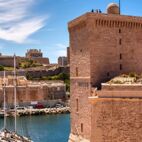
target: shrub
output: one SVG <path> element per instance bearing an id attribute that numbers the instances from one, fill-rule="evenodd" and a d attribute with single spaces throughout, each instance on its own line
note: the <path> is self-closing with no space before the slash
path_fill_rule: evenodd
<path id="1" fill-rule="evenodd" d="M 139 75 L 133 72 L 131 72 L 130 74 L 129 72 L 129 77 L 135 77 L 136 79 L 139 78 Z"/>
<path id="2" fill-rule="evenodd" d="M 26 77 L 28 80 L 32 80 L 33 78 L 27 71 L 26 73 Z"/>
<path id="3" fill-rule="evenodd" d="M 114 80 L 116 81 L 111 81 L 111 83 L 118 84 L 124 84 L 119 80 Z"/>
<path id="4" fill-rule="evenodd" d="M 124 74 L 120 75 L 125 78 L 126 77 L 127 79 L 128 75 Z"/>
<path id="5" fill-rule="evenodd" d="M 0 71 L 4 71 L 4 68 L 1 64 L 0 67 Z"/>

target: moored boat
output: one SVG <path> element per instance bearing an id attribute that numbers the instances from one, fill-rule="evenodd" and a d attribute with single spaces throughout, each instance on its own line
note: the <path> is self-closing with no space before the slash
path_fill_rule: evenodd
<path id="1" fill-rule="evenodd" d="M 0 118 L 4 118 L 4 112 L 2 111 L 0 111 Z"/>
<path id="2" fill-rule="evenodd" d="M 17 111 L 17 89 L 16 91 L 17 86 L 16 81 L 17 83 L 16 72 L 16 57 L 14 54 L 14 105 L 15 107 L 14 112 L 15 124 L 14 122 L 15 128 L 15 130 L 14 131 L 10 131 L 6 129 L 6 121 L 7 117 L 6 102 L 6 92 L 5 90 L 6 86 L 5 79 L 5 70 L 4 73 L 4 77 L 3 88 L 4 104 L 4 110 L 2 111 L 0 111 L 0 118 L 1 116 L 4 117 L 4 127 L 0 132 L 0 142 L 33 142 L 33 141 L 26 137 L 18 134 L 17 131 L 17 117 L 16 119 Z"/>
<path id="3" fill-rule="evenodd" d="M 26 137 L 19 135 L 17 133 L 9 131 L 6 129 L 2 129 L 4 130 L 0 131 L 0 142 L 33 142 L 31 140 Z"/>

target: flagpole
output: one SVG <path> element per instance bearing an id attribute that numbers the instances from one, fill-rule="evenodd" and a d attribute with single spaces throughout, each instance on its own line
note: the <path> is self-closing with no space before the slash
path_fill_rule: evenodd
<path id="1" fill-rule="evenodd" d="M 119 0 L 119 14 L 121 14 L 121 0 Z"/>

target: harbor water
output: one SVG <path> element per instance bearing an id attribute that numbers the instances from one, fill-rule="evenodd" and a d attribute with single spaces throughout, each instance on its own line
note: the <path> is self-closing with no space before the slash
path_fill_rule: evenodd
<path id="1" fill-rule="evenodd" d="M 70 115 L 68 114 L 60 114 L 56 115 L 47 115 L 31 116 L 17 117 L 17 132 L 22 135 L 29 137 L 35 142 L 67 142 L 68 140 L 69 135 L 70 131 Z M 10 130 L 14 130 L 14 118 L 10 117 L 8 118 L 7 119 L 7 128 Z M 3 126 L 3 118 L 0 118 L 0 128 L 4 127 Z"/>

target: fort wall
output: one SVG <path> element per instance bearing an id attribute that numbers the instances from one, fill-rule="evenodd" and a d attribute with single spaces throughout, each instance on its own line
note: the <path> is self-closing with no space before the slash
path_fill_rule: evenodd
<path id="1" fill-rule="evenodd" d="M 132 118 L 135 113 L 140 127 L 140 118 L 141 110 L 137 114 L 137 108 L 141 108 L 141 100 L 135 99 L 141 97 L 141 88 L 140 91 L 136 89 L 132 92 L 133 87 L 129 87 L 125 86 L 125 90 L 121 91 L 124 87 L 116 89 L 113 85 L 114 90 L 118 90 L 116 92 L 107 89 L 96 92 L 95 97 L 99 96 L 103 98 L 103 102 L 98 102 L 92 105 L 89 103 L 87 98 L 92 95 L 90 87 L 92 87 L 100 89 L 101 83 L 109 80 L 115 76 L 120 74 L 133 72 L 140 73 L 142 72 L 141 60 L 142 60 L 141 54 L 142 52 L 141 48 L 142 42 L 142 18 L 140 17 L 129 16 L 110 14 L 95 13 L 91 12 L 77 18 L 69 23 L 70 43 L 70 62 L 71 84 L 71 136 L 73 137 L 77 136 L 78 138 L 81 137 L 89 141 L 94 142 L 117 141 L 115 142 L 125 141 L 124 138 L 126 135 L 126 141 L 130 142 L 132 139 L 131 133 L 134 137 L 135 141 L 140 141 L 140 133 L 138 132 L 142 129 L 136 129 L 137 123 L 132 124 L 133 119 Z M 117 118 L 119 122 L 125 122 L 122 131 L 120 127 L 116 128 L 118 122 L 113 122 Z M 130 100 L 123 100 L 123 97 L 131 97 L 135 98 L 132 104 Z M 127 121 L 130 125 L 134 125 L 131 132 L 129 133 L 130 129 L 125 131 L 127 129 L 131 127 L 127 126 Z M 119 121 L 119 117 L 124 115 L 126 113 L 127 114 L 126 119 L 124 117 Z M 113 97 L 120 98 L 122 99 L 113 102 Z M 117 135 L 116 131 L 120 131 L 120 136 Z M 135 105 L 134 109 L 132 111 L 132 105 Z M 134 112 L 132 114 L 128 115 L 130 112 Z M 103 107 L 104 111 L 100 112 Z M 118 115 L 114 114 L 118 111 Z M 114 129 L 110 128 L 114 125 Z M 71 140 L 70 136 L 70 140 L 74 142 L 76 140 Z M 97 123 L 101 121 L 102 124 Z M 110 97 L 109 102 L 107 99 Z M 137 133 L 139 136 L 136 137 Z M 113 110 L 114 116 L 112 113 Z M 120 108 L 118 107 L 120 104 Z M 109 121 L 109 117 L 111 118 Z"/>
<path id="2" fill-rule="evenodd" d="M 14 65 L 14 57 L 12 56 L 0 56 L 0 65 L 9 67 L 13 67 Z M 16 67 L 19 67 L 19 61 L 17 57 L 16 56 L 17 61 L 16 59 Z"/>
<path id="3" fill-rule="evenodd" d="M 90 114 L 91 107 L 89 101 L 87 101 L 90 93 L 89 86 L 90 88 L 90 54 L 89 49 L 86 48 L 86 45 L 88 48 L 88 40 L 85 40 L 88 38 L 89 34 L 87 27 L 83 28 L 80 28 L 80 24 L 79 27 L 75 28 L 69 28 L 70 34 L 70 63 L 71 69 L 70 67 L 71 86 L 71 124 L 72 122 L 71 129 L 71 133 L 75 135 L 85 137 L 83 138 L 89 139 L 91 135 L 90 136 L 91 126 L 91 112 Z M 84 123 L 87 122 L 89 123 Z"/>
<path id="4" fill-rule="evenodd" d="M 66 86 L 62 81 L 58 82 L 52 81 L 42 81 L 40 82 L 28 81 L 22 77 L 18 77 L 17 81 L 17 85 L 16 89 L 17 93 L 17 104 L 22 105 L 26 104 L 30 105 L 32 101 L 33 103 L 34 101 L 38 102 L 47 102 L 50 100 L 65 100 L 66 98 Z M 14 89 L 13 82 L 14 82 L 13 78 L 8 77 L 8 78 L 5 79 L 6 87 L 5 85 L 6 95 L 6 103 L 11 106 L 14 102 Z M 1 77 L 0 84 L 0 106 L 4 105 L 3 104 L 3 87 L 5 86 L 2 86 L 3 82 L 3 80 Z"/>
<path id="5" fill-rule="evenodd" d="M 102 84 L 101 90 L 104 91 L 126 91 L 128 90 L 133 91 L 137 91 L 135 90 L 139 91 L 142 91 L 142 85 L 140 84 Z"/>
<path id="6" fill-rule="evenodd" d="M 102 98 L 104 99 L 95 99 L 91 99 L 92 104 L 92 131 L 91 142 L 107 142 L 105 141 L 112 142 L 110 141 L 117 142 L 128 142 L 135 141 L 140 142 L 142 138 L 141 133 L 142 129 L 141 124 L 142 124 L 141 120 L 142 108 L 142 100 L 140 99 L 119 99 L 121 98 L 115 99 L 110 98 L 112 99 Z"/>
<path id="7" fill-rule="evenodd" d="M 47 58 L 41 57 L 43 58 L 37 57 L 39 58 L 32 58 L 32 60 L 37 62 L 41 64 L 46 64 L 46 65 L 50 64 L 49 58 Z"/>
<path id="8" fill-rule="evenodd" d="M 142 18 L 138 18 L 134 17 L 117 15 L 111 15 L 99 14 L 95 16 L 95 14 L 93 15 L 89 14 L 90 20 L 90 25 L 92 25 L 91 41 L 91 77 L 93 84 L 93 85 L 97 85 L 99 83 L 106 81 L 115 76 L 124 73 L 134 72 L 139 73 L 142 71 L 142 66 L 140 66 L 141 58 L 141 52 L 142 52 L 141 48 L 142 38 L 140 35 L 142 35 Z"/>

